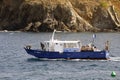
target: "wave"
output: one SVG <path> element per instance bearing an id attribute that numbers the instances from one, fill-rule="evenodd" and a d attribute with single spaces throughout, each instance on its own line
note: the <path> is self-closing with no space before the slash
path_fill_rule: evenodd
<path id="1" fill-rule="evenodd" d="M 120 57 L 110 57 L 110 61 L 120 61 Z"/>

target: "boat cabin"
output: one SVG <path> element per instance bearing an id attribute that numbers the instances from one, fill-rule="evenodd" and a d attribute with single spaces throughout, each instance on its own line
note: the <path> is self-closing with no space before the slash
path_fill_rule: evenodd
<path id="1" fill-rule="evenodd" d="M 76 52 L 80 51 L 81 45 L 80 41 L 64 41 L 55 40 L 51 41 L 46 41 L 44 42 L 45 48 L 46 51 L 50 51 L 63 52 Z"/>
<path id="2" fill-rule="evenodd" d="M 91 51 L 99 51 L 97 50 L 96 49 L 93 45 L 92 43 L 88 45 L 84 46 L 82 46 L 80 41 L 79 40 L 77 41 L 62 41 L 55 39 L 54 40 L 54 36 L 56 31 L 55 29 L 52 35 L 52 39 L 51 37 L 50 41 L 44 41 L 44 44 L 41 44 L 41 46 L 42 50 L 47 51 L 60 52 L 60 53 L 65 52 L 78 52 L 82 51 L 80 52 Z"/>

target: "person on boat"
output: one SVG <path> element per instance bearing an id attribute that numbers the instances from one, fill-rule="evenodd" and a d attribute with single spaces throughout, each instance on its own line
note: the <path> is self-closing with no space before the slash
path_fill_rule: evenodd
<path id="1" fill-rule="evenodd" d="M 84 51 L 86 51 L 86 50 L 85 46 L 82 46 L 81 49 L 82 53 Z"/>
<path id="2" fill-rule="evenodd" d="M 86 51 L 89 51 L 91 49 L 89 45 L 86 45 L 85 47 Z"/>
<path id="3" fill-rule="evenodd" d="M 93 51 L 94 49 L 93 50 L 94 44 L 90 43 L 87 45 L 86 44 L 87 51 Z"/>
<path id="4" fill-rule="evenodd" d="M 105 50 L 109 50 L 109 41 L 106 41 L 105 46 Z"/>
<path id="5" fill-rule="evenodd" d="M 40 46 L 41 44 L 41 49 L 44 50 L 45 50 L 45 47 L 43 43 L 41 41 Z"/>
<path id="6" fill-rule="evenodd" d="M 93 48 L 88 45 L 84 46 L 82 46 L 81 49 L 81 51 L 93 51 Z"/>

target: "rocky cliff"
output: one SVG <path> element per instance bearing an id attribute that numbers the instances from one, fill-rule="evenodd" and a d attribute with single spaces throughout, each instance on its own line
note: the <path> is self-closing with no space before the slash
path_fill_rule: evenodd
<path id="1" fill-rule="evenodd" d="M 91 31 L 120 31 L 120 20 L 120 0 L 0 0 L 0 30 L 7 30 L 14 31 L 18 30 L 23 31 L 33 31 L 37 32 L 46 31 L 53 31 L 53 29 L 55 29 L 65 31 L 72 31 L 76 32 Z"/>

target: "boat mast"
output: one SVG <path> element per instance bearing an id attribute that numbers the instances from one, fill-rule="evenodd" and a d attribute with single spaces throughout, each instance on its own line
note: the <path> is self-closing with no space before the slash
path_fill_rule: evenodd
<path id="1" fill-rule="evenodd" d="M 54 41 L 54 37 L 56 30 L 54 29 L 52 36 L 51 41 Z"/>

